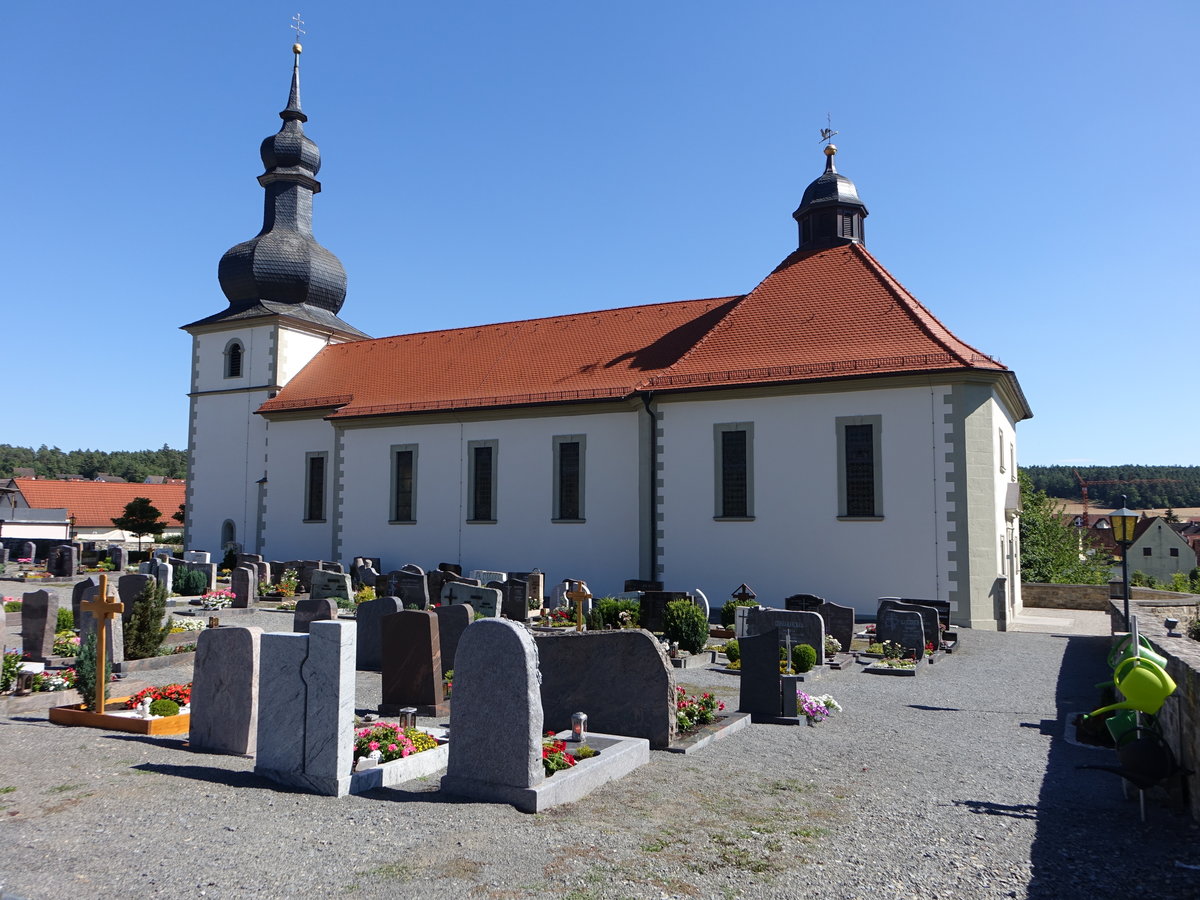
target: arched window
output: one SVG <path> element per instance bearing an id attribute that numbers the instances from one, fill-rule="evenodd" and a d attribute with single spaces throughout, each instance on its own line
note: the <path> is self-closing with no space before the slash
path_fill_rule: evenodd
<path id="1" fill-rule="evenodd" d="M 225 357 L 225 377 L 230 378 L 241 377 L 243 366 L 243 356 L 244 352 L 241 342 L 235 339 L 230 341 L 226 346 L 224 353 Z"/>
<path id="2" fill-rule="evenodd" d="M 233 521 L 228 519 L 223 522 L 221 533 L 221 546 L 223 549 L 236 542 L 236 528 Z"/>

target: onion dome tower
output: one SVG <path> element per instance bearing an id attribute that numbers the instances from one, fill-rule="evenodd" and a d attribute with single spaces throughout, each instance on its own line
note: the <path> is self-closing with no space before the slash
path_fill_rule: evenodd
<path id="1" fill-rule="evenodd" d="M 834 160 L 838 148 L 830 143 L 824 149 L 826 160 L 825 172 L 805 189 L 800 205 L 792 215 L 799 225 L 799 250 L 826 248 L 851 243 L 864 243 L 863 221 L 869 212 L 859 198 L 856 187 L 850 179 L 836 171 Z"/>

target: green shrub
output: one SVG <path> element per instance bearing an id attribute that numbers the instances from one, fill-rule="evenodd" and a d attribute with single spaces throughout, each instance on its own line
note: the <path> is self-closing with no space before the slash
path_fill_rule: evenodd
<path id="1" fill-rule="evenodd" d="M 165 588 L 152 579 L 134 600 L 133 609 L 125 625 L 124 638 L 126 658 L 132 660 L 149 658 L 158 656 L 170 628 L 169 623 L 165 623 L 167 593 Z"/>
<path id="2" fill-rule="evenodd" d="M 740 646 L 737 639 L 732 639 L 726 642 L 723 649 L 728 661 L 731 663 L 737 662 L 740 658 Z"/>
<path id="3" fill-rule="evenodd" d="M 799 673 L 805 673 L 811 670 L 815 664 L 817 659 L 817 654 L 815 648 L 807 644 L 798 644 L 793 647 L 792 652 L 792 660 L 795 671 Z"/>
<path id="4" fill-rule="evenodd" d="M 178 715 L 180 710 L 179 704 L 172 700 L 164 698 L 151 701 L 150 710 L 151 715 L 164 717 Z"/>
<path id="5" fill-rule="evenodd" d="M 81 645 L 77 654 L 75 667 L 76 673 L 76 687 L 84 704 L 90 709 L 94 707 L 96 699 L 97 641 L 97 636 L 94 631 Z M 111 679 L 111 665 L 106 658 L 104 676 L 106 683 Z"/>
<path id="6" fill-rule="evenodd" d="M 0 692 L 5 692 L 12 689 L 22 664 L 21 655 L 18 651 L 3 654 L 3 664 L 0 670 Z"/>
<path id="7" fill-rule="evenodd" d="M 680 648 L 690 653 L 697 653 L 704 649 L 708 638 L 708 622 L 703 610 L 690 600 L 677 600 L 668 603 L 664 615 L 664 635 L 668 641 L 678 642 Z"/>
<path id="8" fill-rule="evenodd" d="M 237 567 L 237 552 L 232 549 L 227 550 L 219 568 L 231 571 Z"/>
<path id="9" fill-rule="evenodd" d="M 74 626 L 74 618 L 72 609 L 69 607 L 59 607 L 57 614 L 57 619 L 55 629 L 56 632 L 73 630 Z"/>
<path id="10" fill-rule="evenodd" d="M 734 626 L 736 614 L 735 611 L 738 607 L 753 606 L 758 606 L 757 602 L 753 600 L 729 600 L 723 605 L 720 615 L 720 620 L 723 627 L 728 629 Z"/>
<path id="11" fill-rule="evenodd" d="M 3 606 L 4 612 L 19 612 L 23 609 L 21 600 L 11 600 L 4 603 Z"/>
<path id="12" fill-rule="evenodd" d="M 600 629 L 607 627 L 621 627 L 620 613 L 625 612 L 629 614 L 629 624 L 636 626 L 639 621 L 640 605 L 639 601 L 631 599 L 619 599 L 611 597 L 604 597 L 594 601 L 588 624 L 589 628 Z"/>
<path id="13" fill-rule="evenodd" d="M 206 576 L 201 571 L 181 568 L 177 568 L 173 576 L 173 583 L 172 587 L 175 594 L 182 596 L 199 596 L 208 588 Z"/>

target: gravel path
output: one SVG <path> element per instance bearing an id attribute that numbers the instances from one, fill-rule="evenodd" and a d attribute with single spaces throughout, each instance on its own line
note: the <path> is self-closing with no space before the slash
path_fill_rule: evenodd
<path id="1" fill-rule="evenodd" d="M 1078 747 L 1063 738 L 1067 714 L 1090 707 L 1103 672 L 1104 637 L 965 632 L 965 649 L 912 678 L 871 676 L 856 670 L 825 675 L 812 689 L 834 694 L 846 711 L 816 728 L 756 725 L 691 757 L 655 752 L 648 766 L 574 804 L 530 816 L 505 807 L 449 801 L 437 794 L 437 777 L 342 800 L 293 793 L 252 775 L 252 760 L 192 753 L 178 740 L 57 727 L 33 716 L 0 720 L 0 888 L 24 898 L 147 896 L 177 897 L 348 896 L 552 897 L 561 900 L 630 897 L 946 898 L 1199 897 L 1200 873 L 1200 851 L 1191 822 L 1151 803 L 1144 827 L 1116 777 L 1074 768 L 1080 762 L 1112 762 L 1112 752 Z M 736 709 L 737 677 L 688 669 L 676 674 L 687 689 L 713 689 Z M 358 706 L 368 709 L 378 701 L 379 676 L 359 673 Z M 261 613 L 240 622 L 287 628 L 279 614 Z M 172 669 L 154 680 L 160 683 L 189 675 Z"/>

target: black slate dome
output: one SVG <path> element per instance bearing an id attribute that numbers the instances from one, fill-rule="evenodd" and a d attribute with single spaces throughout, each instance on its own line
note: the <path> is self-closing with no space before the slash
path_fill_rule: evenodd
<path id="1" fill-rule="evenodd" d="M 837 172 L 833 161 L 838 149 L 831 144 L 825 148 L 826 168 L 822 175 L 808 185 L 793 216 L 800 228 L 800 249 L 813 249 L 863 241 L 863 220 L 869 213 L 858 195 L 856 186 L 849 178 Z"/>
<path id="2" fill-rule="evenodd" d="M 337 315 L 345 301 L 347 278 L 339 258 L 320 245 L 312 235 L 312 198 L 321 188 L 315 177 L 321 165 L 319 148 L 302 130 L 307 117 L 300 108 L 299 79 L 299 49 L 297 45 L 288 105 L 279 115 L 285 121 L 279 132 L 262 141 L 260 152 L 266 171 L 258 180 L 265 190 L 264 221 L 259 235 L 228 250 L 221 259 L 217 276 L 231 307 L 241 307 L 260 302 L 306 306 Z"/>

